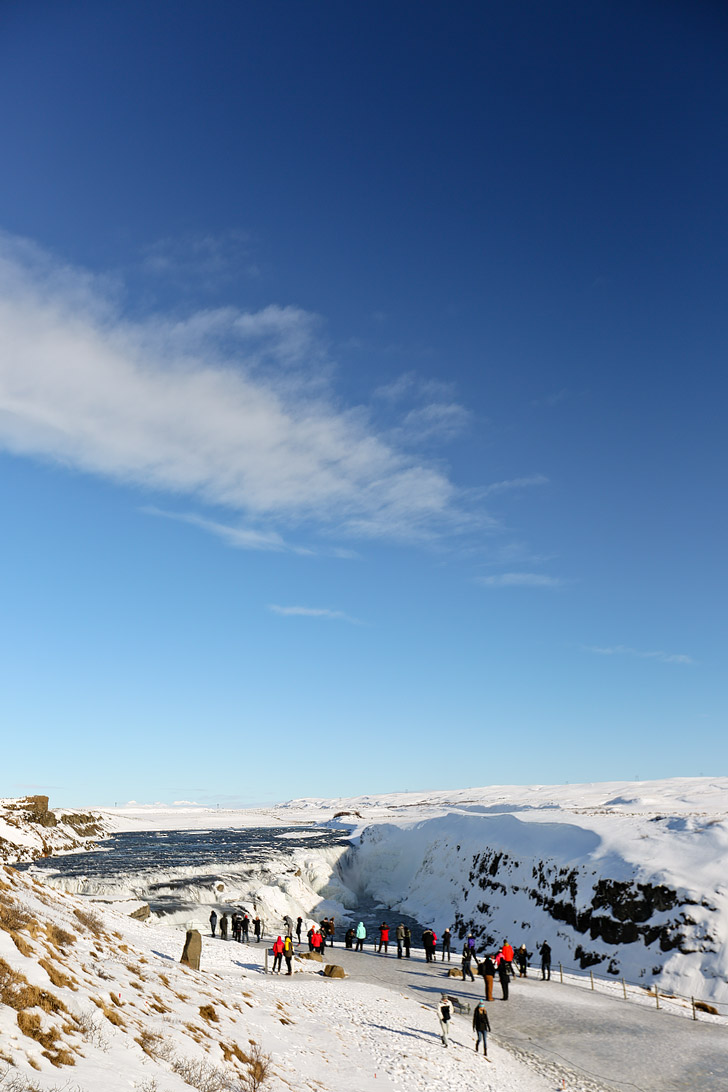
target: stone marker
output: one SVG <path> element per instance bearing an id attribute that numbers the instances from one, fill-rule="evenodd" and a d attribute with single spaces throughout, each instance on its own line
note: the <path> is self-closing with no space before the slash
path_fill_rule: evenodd
<path id="1" fill-rule="evenodd" d="M 463 978 L 463 973 L 461 969 L 455 968 L 450 968 L 448 971 L 448 977 L 452 978 L 461 979 Z"/>
<path id="2" fill-rule="evenodd" d="M 151 912 L 149 905 L 145 903 L 141 906 L 129 914 L 129 917 L 138 920 L 145 920 L 149 917 Z"/>
<path id="3" fill-rule="evenodd" d="M 331 978 L 340 978 L 342 979 L 347 977 L 342 967 L 337 965 L 327 965 L 324 968 L 323 972 L 324 976 Z"/>
<path id="4" fill-rule="evenodd" d="M 301 959 L 312 960 L 320 962 L 323 962 L 323 956 L 318 952 L 304 952 L 302 953 L 296 953 L 297 958 Z"/>
<path id="5" fill-rule="evenodd" d="M 180 962 L 187 965 L 192 969 L 196 970 L 200 970 L 201 942 L 201 935 L 198 930 L 188 930 L 186 933 L 186 938 L 184 947 Z"/>

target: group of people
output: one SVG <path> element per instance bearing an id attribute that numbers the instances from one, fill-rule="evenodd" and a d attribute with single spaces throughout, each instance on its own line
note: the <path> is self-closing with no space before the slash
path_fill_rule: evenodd
<path id="1" fill-rule="evenodd" d="M 467 939 L 462 952 L 462 972 L 464 981 L 469 976 L 471 981 L 475 981 L 471 963 L 476 962 L 477 973 L 484 978 L 486 1001 L 492 1001 L 494 980 L 497 974 L 501 987 L 503 1000 L 508 1000 L 510 979 L 515 978 L 514 961 L 518 967 L 520 977 L 527 977 L 531 954 L 523 943 L 516 951 L 507 940 L 495 954 L 486 954 L 482 960 L 478 960 L 475 950 L 475 939 L 471 933 Z M 538 947 L 541 958 L 541 971 L 543 980 L 550 980 L 551 962 L 551 948 L 546 940 Z"/>
<path id="2" fill-rule="evenodd" d="M 260 941 L 263 929 L 263 923 L 257 914 L 252 920 L 246 910 L 241 912 L 235 911 L 230 915 L 223 913 L 219 920 L 219 931 L 220 939 L 227 940 L 230 931 L 233 941 L 249 943 L 251 923 L 257 943 Z M 209 919 L 212 937 L 216 937 L 216 929 L 218 925 L 218 916 L 214 908 L 210 914 Z"/>

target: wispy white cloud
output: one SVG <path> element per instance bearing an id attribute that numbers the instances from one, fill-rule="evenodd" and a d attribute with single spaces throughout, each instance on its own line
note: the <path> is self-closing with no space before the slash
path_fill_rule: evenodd
<path id="1" fill-rule="evenodd" d="M 485 496 L 547 484 L 549 480 L 546 476 L 541 474 L 538 474 L 529 476 L 505 480 L 491 484 L 483 490 Z"/>
<path id="2" fill-rule="evenodd" d="M 174 512 L 163 510 L 153 506 L 145 506 L 140 510 L 145 514 L 188 524 L 199 528 L 220 538 L 233 548 L 283 552 L 290 552 L 309 555 L 314 552 L 310 549 L 290 544 L 276 531 L 261 531 L 256 529 L 229 525 L 205 518 L 193 513 Z"/>
<path id="3" fill-rule="evenodd" d="M 123 483 L 190 497 L 240 513 L 246 523 L 273 529 L 308 523 L 328 532 L 422 541 L 475 523 L 461 493 L 441 467 L 414 455 L 387 430 L 376 429 L 363 407 L 342 405 L 329 386 L 329 366 L 319 333 L 320 319 L 298 308 L 272 305 L 254 313 L 228 308 L 197 311 L 180 322 L 161 314 L 138 322 L 121 313 L 119 286 L 61 264 L 28 242 L 0 235 L 0 448 L 18 455 L 44 458 Z M 290 549 L 267 529 L 230 531 L 210 520 L 198 525 L 251 548 Z"/>
<path id="4" fill-rule="evenodd" d="M 692 657 L 682 654 L 667 653 L 663 651 L 643 651 L 625 646 L 619 645 L 609 647 L 583 646 L 585 650 L 601 656 L 618 656 L 623 655 L 643 659 L 651 659 L 666 663 L 692 664 L 696 662 Z"/>
<path id="5" fill-rule="evenodd" d="M 508 572 L 495 575 L 478 577 L 477 582 L 488 587 L 518 587 L 551 588 L 561 586 L 565 581 L 561 578 L 530 572 Z"/>
<path id="6" fill-rule="evenodd" d="M 318 618 L 344 621 L 356 625 L 363 624 L 357 619 L 352 617 L 341 611 L 324 608 L 314 608 L 299 606 L 283 606 L 271 604 L 267 607 L 272 612 L 281 616 L 290 617 L 301 617 Z"/>
<path id="7" fill-rule="evenodd" d="M 212 284 L 216 285 L 241 271 L 251 278 L 260 277 L 260 270 L 251 257 L 249 238 L 245 232 L 233 230 L 222 234 L 194 233 L 159 239 L 145 247 L 142 252 L 142 268 L 146 273 L 179 281 L 194 281 L 196 290 Z"/>

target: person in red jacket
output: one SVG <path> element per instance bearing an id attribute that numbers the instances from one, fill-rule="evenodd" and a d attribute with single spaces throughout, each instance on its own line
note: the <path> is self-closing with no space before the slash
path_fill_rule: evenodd
<path id="1" fill-rule="evenodd" d="M 281 969 L 284 946 L 281 936 L 279 935 L 273 946 L 274 959 L 273 964 L 273 973 L 280 973 Z"/>
<path id="2" fill-rule="evenodd" d="M 388 950 L 389 930 L 387 925 L 384 921 L 381 925 L 379 930 L 380 934 L 378 951 L 380 954 L 384 945 L 385 954 L 388 954 Z"/>
<path id="3" fill-rule="evenodd" d="M 503 944 L 501 951 L 502 956 L 508 967 L 508 971 L 512 977 L 516 977 L 513 968 L 514 950 L 507 940 Z"/>
<path id="4" fill-rule="evenodd" d="M 318 927 L 314 927 L 311 936 L 312 951 L 320 954 L 321 951 L 322 937 Z"/>

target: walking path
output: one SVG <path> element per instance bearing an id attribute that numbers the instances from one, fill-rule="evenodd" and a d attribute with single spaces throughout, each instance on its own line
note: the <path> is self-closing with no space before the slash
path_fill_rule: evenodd
<path id="1" fill-rule="evenodd" d="M 538 976 L 512 981 L 509 1002 L 502 1002 L 497 978 L 493 1002 L 487 1004 L 495 1042 L 521 1056 L 554 1063 L 558 1072 L 592 1078 L 595 1086 L 627 1092 L 713 1092 L 728 1087 L 728 1028 L 688 1019 L 556 981 L 542 982 Z M 447 978 L 448 963 L 426 964 L 423 952 L 414 949 L 410 960 L 396 958 L 396 945 L 390 945 L 389 955 L 348 951 L 340 944 L 326 952 L 326 961 L 341 965 L 352 979 L 394 988 L 433 1006 L 442 991 L 473 1005 L 483 997 L 483 980 L 476 975 L 475 984 Z M 450 967 L 460 967 L 460 959 L 454 955 Z M 470 1028 L 471 1015 L 455 1018 L 467 1022 Z"/>

